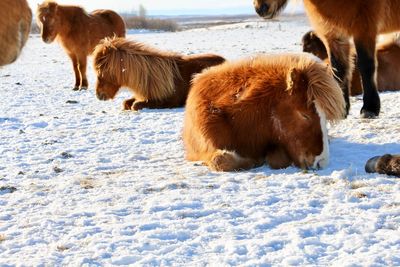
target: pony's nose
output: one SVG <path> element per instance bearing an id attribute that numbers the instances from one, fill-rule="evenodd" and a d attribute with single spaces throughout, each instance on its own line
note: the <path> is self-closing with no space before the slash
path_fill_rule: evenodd
<path id="1" fill-rule="evenodd" d="M 317 170 L 322 169 L 326 167 L 328 163 L 328 159 L 324 158 L 323 158 L 321 159 L 320 159 L 316 162 L 314 164 L 312 168 L 312 169 L 316 169 Z"/>
<path id="2" fill-rule="evenodd" d="M 269 5 L 265 3 L 263 3 L 260 7 L 256 9 L 256 11 L 259 15 L 263 17 L 264 16 L 266 15 L 269 9 Z"/>
<path id="3" fill-rule="evenodd" d="M 47 44 L 51 43 L 51 42 L 50 38 L 46 37 L 48 38 L 41 38 L 43 39 L 43 43 L 44 42 Z"/>
<path id="4" fill-rule="evenodd" d="M 106 95 L 107 94 L 105 94 L 101 92 L 96 92 L 96 95 L 98 99 L 104 101 L 108 99 Z"/>

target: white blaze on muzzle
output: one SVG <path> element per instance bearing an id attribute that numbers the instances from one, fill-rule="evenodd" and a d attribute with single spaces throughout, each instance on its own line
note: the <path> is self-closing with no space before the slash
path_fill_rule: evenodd
<path id="1" fill-rule="evenodd" d="M 329 150 L 328 135 L 326 117 L 324 111 L 320 108 L 318 104 L 314 102 L 317 112 L 320 118 L 320 122 L 323 139 L 323 147 L 322 151 L 320 155 L 316 156 L 313 164 L 313 168 L 316 169 L 321 168 L 325 168 L 329 163 Z"/>

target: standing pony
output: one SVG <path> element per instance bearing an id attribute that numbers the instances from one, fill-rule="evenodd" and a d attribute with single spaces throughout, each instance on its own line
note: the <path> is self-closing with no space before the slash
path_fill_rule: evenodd
<path id="1" fill-rule="evenodd" d="M 30 28 L 31 27 L 32 13 L 26 0 L 1 0 L 0 3 L 0 66 L 12 63 L 17 59 L 29 36 Z"/>
<path id="2" fill-rule="evenodd" d="M 400 90 L 400 49 L 399 38 L 396 36 L 395 38 L 391 38 L 377 44 L 377 83 L 378 91 L 396 91 Z M 323 60 L 328 60 L 328 55 L 325 47 L 323 43 L 313 31 L 310 31 L 305 34 L 302 39 L 303 47 L 303 51 L 311 53 Z M 361 81 L 360 74 L 357 68 L 353 69 L 350 91 L 351 96 L 362 94 L 363 91 Z M 353 50 L 352 55 L 355 61 L 357 60 Z"/>
<path id="3" fill-rule="evenodd" d="M 128 87 L 134 94 L 134 98 L 128 99 L 124 101 L 124 110 L 139 110 L 145 108 L 171 108 L 184 106 L 190 88 L 190 84 L 193 74 L 201 72 L 204 68 L 220 64 L 226 60 L 219 56 L 211 54 L 206 54 L 186 56 L 175 53 L 160 51 L 145 44 L 127 40 L 123 38 L 107 38 L 100 43 L 96 48 L 94 54 L 94 67 L 97 74 L 96 94 L 99 100 L 108 100 L 114 98 L 121 87 Z"/>
<path id="4" fill-rule="evenodd" d="M 376 38 L 378 34 L 392 32 L 400 29 L 400 0 L 304 0 L 305 9 L 312 24 L 315 30 L 328 49 L 329 58 L 336 77 L 340 83 L 346 100 L 347 114 L 350 108 L 349 95 L 349 83 L 351 79 L 350 38 L 353 37 L 357 55 L 357 66 L 360 72 L 364 91 L 363 98 L 363 106 L 361 110 L 361 117 L 368 118 L 373 118 L 379 115 L 380 109 L 380 99 L 377 91 L 376 76 Z M 256 12 L 261 16 L 265 18 L 273 18 L 284 8 L 289 0 L 253 0 Z"/>
<path id="5" fill-rule="evenodd" d="M 327 166 L 329 154 L 326 120 L 333 121 L 343 118 L 345 111 L 345 102 L 340 89 L 327 66 L 314 60 L 308 55 L 287 55 L 259 56 L 255 58 L 220 65 L 209 69 L 196 76 L 193 80 L 193 85 L 187 100 L 184 123 L 183 136 L 187 160 L 202 161 L 211 169 L 218 171 L 234 171 L 252 168 L 267 163 L 272 168 L 284 168 L 292 164 L 301 168 L 321 168 Z"/>
<path id="6" fill-rule="evenodd" d="M 75 83 L 74 90 L 88 89 L 88 83 L 86 75 L 87 58 L 93 51 L 94 47 L 98 44 L 100 40 L 106 37 L 116 36 L 125 37 L 125 24 L 122 18 L 116 12 L 109 10 L 96 10 L 89 14 L 82 8 L 77 6 L 69 6 L 59 5 L 55 2 L 51 1 L 46 1 L 37 7 L 37 22 L 41 29 L 42 40 L 46 43 L 50 43 L 57 39 L 63 47 L 72 61 L 75 75 Z"/>

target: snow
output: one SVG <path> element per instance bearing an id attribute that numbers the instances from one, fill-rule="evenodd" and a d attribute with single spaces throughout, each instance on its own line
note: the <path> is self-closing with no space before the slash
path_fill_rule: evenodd
<path id="1" fill-rule="evenodd" d="M 81 93 L 72 90 L 74 80 L 70 60 L 57 44 L 45 45 L 37 35 L 32 35 L 20 59 L 15 63 L 0 70 L 1 89 L 0 110 L 0 266 L 108 265 L 167 266 L 267 266 L 274 265 L 391 266 L 400 265 L 400 179 L 384 175 L 364 173 L 364 164 L 368 158 L 386 153 L 400 153 L 399 92 L 381 93 L 382 111 L 379 119 L 371 120 L 360 119 L 358 114 L 362 103 L 360 97 L 353 97 L 350 116 L 339 124 L 329 126 L 330 146 L 330 163 L 324 170 L 307 172 L 293 167 L 281 170 L 272 170 L 266 167 L 235 173 L 213 173 L 199 163 L 185 162 L 181 136 L 184 109 L 146 110 L 138 112 L 121 111 L 122 100 L 130 95 L 122 92 L 114 101 L 102 102 L 97 100 L 93 90 L 95 78 L 92 66 L 88 70 L 90 89 Z M 231 25 L 173 33 L 138 34 L 130 37 L 159 47 L 185 53 L 214 52 L 233 59 L 261 52 L 301 51 L 300 38 L 310 28 L 305 20 L 297 17 L 274 21 L 250 21 Z"/>

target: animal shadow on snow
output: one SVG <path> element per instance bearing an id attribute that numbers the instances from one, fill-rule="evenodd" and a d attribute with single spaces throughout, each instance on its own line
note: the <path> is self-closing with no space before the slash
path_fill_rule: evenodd
<path id="1" fill-rule="evenodd" d="M 331 176 L 333 172 L 337 171 L 339 172 L 343 171 L 346 178 L 351 180 L 355 176 L 367 176 L 373 178 L 378 174 L 367 174 L 365 171 L 365 164 L 370 157 L 386 154 L 400 154 L 400 144 L 396 143 L 376 144 L 365 144 L 352 142 L 342 138 L 335 138 L 330 140 L 330 144 L 329 146 L 330 152 L 329 163 L 326 168 L 318 170 L 308 170 L 307 172 L 311 173 L 313 172 L 322 176 Z M 266 165 L 248 171 L 260 174 L 259 173 L 261 172 L 268 176 L 269 175 L 290 174 L 294 174 L 304 172 L 303 170 L 293 166 L 283 169 L 279 169 L 275 170 Z"/>

